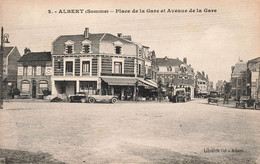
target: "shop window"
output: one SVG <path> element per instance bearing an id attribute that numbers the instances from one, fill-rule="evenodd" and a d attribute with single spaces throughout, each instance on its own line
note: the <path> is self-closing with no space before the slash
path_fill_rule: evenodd
<path id="1" fill-rule="evenodd" d="M 48 88 L 48 82 L 46 81 L 40 81 L 39 84 L 39 94 L 43 94 L 43 90 L 47 90 Z"/>
<path id="2" fill-rule="evenodd" d="M 29 94 L 30 92 L 30 85 L 29 81 L 22 81 L 21 86 L 21 93 L 25 94 Z"/>
<path id="3" fill-rule="evenodd" d="M 97 85 L 96 81 L 81 81 L 80 84 L 80 90 L 78 91 L 83 92 L 89 95 L 95 94 L 97 89 Z"/>
<path id="4" fill-rule="evenodd" d="M 114 73 L 121 74 L 122 74 L 122 62 L 114 62 Z"/>

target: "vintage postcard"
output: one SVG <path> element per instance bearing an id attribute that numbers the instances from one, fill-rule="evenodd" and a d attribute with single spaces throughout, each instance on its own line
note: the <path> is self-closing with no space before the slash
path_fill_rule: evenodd
<path id="1" fill-rule="evenodd" d="M 0 163 L 7 164 L 15 163 L 30 164 L 64 163 L 68 164 L 95 163 L 260 163 L 260 129 L 259 125 L 260 115 L 260 0 L 197 0 L 60 0 L 0 0 L 0 17 L 1 37 L 0 60 Z"/>

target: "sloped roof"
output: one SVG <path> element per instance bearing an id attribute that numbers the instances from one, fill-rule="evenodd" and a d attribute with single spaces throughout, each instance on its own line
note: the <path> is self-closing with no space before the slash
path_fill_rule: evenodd
<path id="1" fill-rule="evenodd" d="M 239 62 L 235 64 L 235 68 L 234 69 L 233 74 L 239 74 L 247 70 L 247 63 L 245 62 L 240 62 L 239 60 Z"/>
<path id="2" fill-rule="evenodd" d="M 14 47 L 4 47 L 3 50 L 4 50 L 3 54 L 3 58 L 6 58 L 9 53 L 11 52 Z M 0 49 L 1 51 L 1 47 Z"/>
<path id="3" fill-rule="evenodd" d="M 197 79 L 199 79 L 207 81 L 208 79 L 204 76 L 203 75 L 201 72 L 197 71 Z"/>
<path id="4" fill-rule="evenodd" d="M 63 43 L 69 40 L 71 40 L 75 42 L 80 41 L 89 40 L 93 42 L 105 41 L 108 42 L 115 42 L 119 40 L 120 42 L 125 43 L 134 43 L 131 41 L 129 41 L 123 38 L 120 38 L 111 34 L 107 33 L 101 33 L 93 34 L 89 33 L 89 37 L 87 38 L 84 37 L 86 36 L 82 34 L 80 35 L 62 35 L 58 37 L 55 41 L 56 43 L 58 42 Z"/>
<path id="5" fill-rule="evenodd" d="M 111 42 L 115 42 L 119 40 L 120 42 L 125 43 L 134 43 L 131 41 L 127 40 L 123 38 L 118 37 L 108 33 L 107 32 L 101 40 L 102 41 Z"/>
<path id="6" fill-rule="evenodd" d="M 182 64 L 184 63 L 182 61 L 178 59 L 164 58 L 156 58 L 156 62 L 157 66 L 178 66 Z"/>
<path id="7" fill-rule="evenodd" d="M 59 42 L 63 43 L 69 40 L 71 40 L 75 42 L 76 41 L 82 41 L 87 39 L 93 42 L 99 42 L 104 35 L 104 33 L 97 34 L 93 34 L 89 33 L 89 37 L 88 38 L 84 38 L 86 37 L 82 34 L 80 35 L 62 35 L 58 37 L 55 41 L 55 42 Z"/>
<path id="8" fill-rule="evenodd" d="M 28 53 L 23 55 L 18 61 L 18 62 L 29 61 L 51 61 L 51 52 L 30 52 Z"/>
<path id="9" fill-rule="evenodd" d="M 253 63 L 260 62 L 260 57 L 258 57 L 256 58 L 248 61 L 248 62 Z"/>

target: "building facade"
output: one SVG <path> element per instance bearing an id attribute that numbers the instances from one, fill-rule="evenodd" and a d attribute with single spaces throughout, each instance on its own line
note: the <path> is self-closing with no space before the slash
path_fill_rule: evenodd
<path id="1" fill-rule="evenodd" d="M 162 58 L 158 58 L 157 57 L 156 62 L 158 69 L 157 77 L 157 81 L 161 81 L 161 82 L 163 86 L 166 90 L 166 95 L 169 95 L 173 88 L 186 88 L 186 91 L 190 93 L 191 98 L 194 98 L 194 81 L 195 83 L 194 74 L 194 70 L 191 66 L 187 64 L 187 58 L 184 58 L 183 61 L 182 61 L 177 58 L 178 59 L 167 58 L 169 57 L 166 57 Z"/>
<path id="2" fill-rule="evenodd" d="M 123 36 L 122 34 L 114 35 L 106 33 L 101 33 L 95 34 L 89 33 L 89 29 L 85 28 L 84 34 L 78 35 L 63 35 L 58 37 L 52 44 L 52 60 L 53 64 L 52 89 L 52 94 L 62 94 L 73 95 L 79 92 L 83 92 L 91 95 L 96 93 L 103 94 L 110 94 L 117 95 L 122 100 L 136 100 L 137 96 L 141 94 L 142 88 L 156 88 L 154 68 L 152 64 L 155 55 L 153 51 L 150 51 L 148 47 L 136 43 L 131 40 L 131 36 Z"/>
<path id="3" fill-rule="evenodd" d="M 17 69 L 18 65 L 17 61 L 21 58 L 21 56 L 17 48 L 18 47 L 4 47 L 3 50 L 4 50 L 3 59 L 3 79 L 7 81 L 9 84 L 7 85 L 15 85 L 16 87 L 17 77 Z"/>
<path id="4" fill-rule="evenodd" d="M 250 83 L 251 93 L 251 98 L 259 101 L 260 99 L 260 91 L 259 86 L 260 88 L 260 57 L 253 59 L 248 61 L 247 65 L 251 75 Z"/>
<path id="5" fill-rule="evenodd" d="M 196 83 L 195 81 L 196 86 L 195 91 L 196 97 L 199 97 L 207 95 L 209 92 L 209 82 L 207 74 L 206 76 L 203 70 L 202 73 L 198 71 L 197 70 L 196 79 Z"/>
<path id="6" fill-rule="evenodd" d="M 248 85 L 248 79 L 249 77 L 247 71 L 247 62 L 243 62 L 243 60 L 240 60 L 235 64 L 236 65 L 231 67 L 232 72 L 231 75 L 231 84 L 232 88 L 231 93 L 232 96 L 236 97 L 244 95 L 248 95 L 248 88 L 250 85 L 250 84 Z"/>
<path id="7" fill-rule="evenodd" d="M 17 87 L 20 91 L 20 94 L 21 98 L 41 98 L 44 96 L 44 92 L 51 92 L 51 87 L 52 63 L 51 52 L 29 52 L 25 54 L 18 60 L 17 86 Z"/>

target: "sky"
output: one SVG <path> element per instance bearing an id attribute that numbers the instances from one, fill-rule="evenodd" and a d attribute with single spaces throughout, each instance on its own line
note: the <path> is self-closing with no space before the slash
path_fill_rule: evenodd
<path id="1" fill-rule="evenodd" d="M 259 0 L 196 0 L 133 0 L 80 0 L 76 1 L 72 0 L 0 0 L 0 26 L 4 26 L 4 33 L 8 33 L 10 44 L 5 44 L 5 46 L 17 46 L 22 55 L 25 47 L 30 48 L 32 52 L 43 51 L 51 51 L 51 44 L 59 35 L 66 35 L 83 34 L 85 27 L 89 27 L 90 33 L 110 33 L 115 35 L 118 33 L 123 33 L 123 35 L 131 35 L 133 41 L 149 46 L 151 50 L 155 50 L 156 56 L 160 58 L 165 57 L 182 59 L 186 57 L 190 65 L 197 71 L 204 71 L 215 84 L 219 80 L 229 80 L 231 76 L 231 66 L 238 62 L 238 58 L 246 61 L 260 56 L 260 13 L 260 4 Z M 60 9 L 106 10 L 110 13 L 48 13 L 49 10 L 59 12 Z M 165 9 L 178 10 L 187 10 L 188 12 L 184 13 L 176 13 L 160 12 Z M 116 9 L 126 10 L 130 10 L 130 13 L 116 13 Z M 139 11 L 139 9 L 145 10 L 145 13 L 132 13 L 133 8 Z M 208 9 L 217 10 L 217 12 L 204 12 L 204 9 Z M 190 9 L 194 10 L 201 9 L 203 12 L 190 12 Z M 147 11 L 150 10 L 159 10 L 159 13 L 152 13 Z"/>

